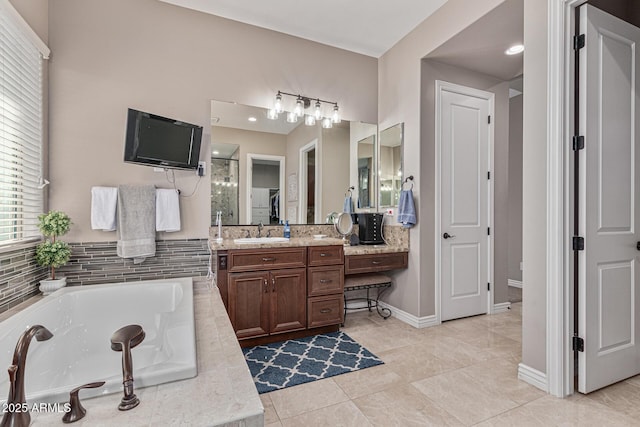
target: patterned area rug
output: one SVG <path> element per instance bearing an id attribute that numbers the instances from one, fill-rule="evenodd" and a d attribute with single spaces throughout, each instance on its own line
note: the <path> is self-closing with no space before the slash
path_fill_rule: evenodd
<path id="1" fill-rule="evenodd" d="M 382 361 L 343 332 L 335 332 L 242 349 L 259 394 L 342 374 L 382 364 Z"/>

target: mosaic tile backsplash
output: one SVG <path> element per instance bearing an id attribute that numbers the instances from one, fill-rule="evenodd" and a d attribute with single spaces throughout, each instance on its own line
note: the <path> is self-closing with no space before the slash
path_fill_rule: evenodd
<path id="1" fill-rule="evenodd" d="M 24 301 L 39 292 L 37 286 L 39 281 L 46 278 L 48 274 L 48 269 L 38 266 L 34 260 L 36 243 L 33 244 L 25 245 L 13 250 L 0 253 L 0 312 L 3 312 Z"/>

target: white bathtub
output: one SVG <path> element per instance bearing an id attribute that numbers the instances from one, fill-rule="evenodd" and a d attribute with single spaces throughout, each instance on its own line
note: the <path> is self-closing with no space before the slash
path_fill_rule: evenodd
<path id="1" fill-rule="evenodd" d="M 132 350 L 134 386 L 139 388 L 197 376 L 192 280 L 188 278 L 63 288 L 0 323 L 0 368 L 7 367 L 12 363 L 13 353 L 19 336 L 30 326 L 40 323 L 54 334 L 50 340 L 39 342 L 34 338 L 29 347 L 26 368 L 25 389 L 28 403 L 51 403 L 68 401 L 70 390 L 82 384 L 97 381 L 106 381 L 105 385 L 97 389 L 88 389 L 81 392 L 81 398 L 112 393 L 123 393 L 122 380 L 122 353 L 111 350 L 110 337 L 117 329 L 130 324 L 140 324 L 146 333 L 144 341 Z M 0 399 L 4 403 L 10 387 L 6 370 L 0 382 Z"/>

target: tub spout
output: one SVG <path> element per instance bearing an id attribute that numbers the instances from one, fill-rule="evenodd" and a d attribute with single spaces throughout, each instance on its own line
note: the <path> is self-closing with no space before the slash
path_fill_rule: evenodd
<path id="1" fill-rule="evenodd" d="M 118 409 L 123 411 L 135 408 L 139 404 L 139 400 L 134 393 L 133 364 L 131 350 L 143 341 L 145 337 L 145 333 L 140 325 L 128 325 L 114 332 L 111 338 L 111 347 L 113 351 L 122 351 L 122 362 L 123 380 L 124 396 L 119 404 Z"/>
<path id="2" fill-rule="evenodd" d="M 7 401 L 8 409 L 13 409 L 5 412 L 0 423 L 0 427 L 20 427 L 29 425 L 31 418 L 26 403 L 24 382 L 26 361 L 29 346 L 34 336 L 37 341 L 44 341 L 49 339 L 54 335 L 42 325 L 34 325 L 25 331 L 20 337 L 18 341 L 14 352 L 12 364 L 8 369 L 10 383 L 10 387 Z"/>

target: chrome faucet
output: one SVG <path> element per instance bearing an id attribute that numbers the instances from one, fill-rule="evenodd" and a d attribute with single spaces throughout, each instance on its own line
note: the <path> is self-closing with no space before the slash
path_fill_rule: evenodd
<path id="1" fill-rule="evenodd" d="M 40 325 L 34 325 L 22 333 L 15 348 L 12 363 L 8 369 L 10 382 L 10 386 L 7 404 L 9 408 L 13 407 L 22 409 L 26 404 L 24 381 L 25 377 L 25 370 L 28 348 L 34 336 L 37 341 L 44 341 L 50 339 L 53 335 L 48 329 Z M 0 427 L 16 427 L 29 426 L 31 419 L 29 411 L 21 411 L 23 412 L 9 411 L 5 412 L 0 423 Z"/>
<path id="2" fill-rule="evenodd" d="M 261 222 L 259 222 L 257 226 L 258 228 L 258 232 L 257 237 L 260 238 L 261 236 L 261 232 L 264 227 L 263 223 Z"/>

